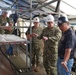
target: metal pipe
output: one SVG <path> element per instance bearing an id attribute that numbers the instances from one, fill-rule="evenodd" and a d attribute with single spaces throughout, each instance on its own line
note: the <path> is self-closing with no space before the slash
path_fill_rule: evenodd
<path id="1" fill-rule="evenodd" d="M 28 28 L 30 26 L 9 26 L 11 28 Z M 7 27 L 7 26 L 0 26 L 0 28 L 2 28 Z"/>
<path id="2" fill-rule="evenodd" d="M 8 8 L 4 8 L 0 7 L 0 9 L 6 10 L 19 11 L 21 10 L 23 12 L 32 12 L 39 9 L 48 5 L 57 1 L 60 1 L 58 0 L 53 0 L 49 2 L 44 4 L 43 5 L 38 7 L 34 9 L 31 9 L 31 8 L 27 10 L 15 9 L 11 9 L 10 7 Z"/>
<path id="3" fill-rule="evenodd" d="M 31 66 L 32 60 L 32 37 L 30 40 L 30 71 L 32 66 L 32 64 Z M 32 10 L 30 13 L 30 34 L 32 34 Z M 30 0 L 30 9 L 32 9 L 32 0 Z"/>
<path id="4" fill-rule="evenodd" d="M 46 6 L 57 1 L 60 1 L 58 0 L 53 0 L 49 2 L 44 4 L 43 5 L 31 10 L 32 11 L 34 11 Z"/>
<path id="5" fill-rule="evenodd" d="M 60 4 L 61 0 L 59 0 L 57 3 L 57 5 L 55 11 L 55 12 L 59 12 L 60 6 Z"/>

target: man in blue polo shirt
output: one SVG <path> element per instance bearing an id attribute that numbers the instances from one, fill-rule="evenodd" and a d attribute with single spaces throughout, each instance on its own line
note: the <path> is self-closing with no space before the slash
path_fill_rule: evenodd
<path id="1" fill-rule="evenodd" d="M 70 75 L 71 71 L 74 61 L 74 57 L 75 43 L 76 39 L 74 38 L 76 38 L 75 33 L 70 27 L 68 19 L 66 17 L 60 16 L 62 17 L 59 17 L 58 21 L 58 25 L 63 34 L 62 33 L 62 37 L 59 43 L 58 48 L 58 55 L 57 68 L 58 74 L 56 75 Z"/>

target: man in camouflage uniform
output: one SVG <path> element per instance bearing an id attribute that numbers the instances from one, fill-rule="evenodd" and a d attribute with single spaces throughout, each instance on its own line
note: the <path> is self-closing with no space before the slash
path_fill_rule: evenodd
<path id="1" fill-rule="evenodd" d="M 43 51 L 43 41 L 39 39 L 36 37 L 35 37 L 34 33 L 38 34 L 39 36 L 42 32 L 42 29 L 39 24 L 39 18 L 37 17 L 36 16 L 33 20 L 34 26 L 32 28 L 32 36 L 31 34 L 32 38 L 32 70 L 35 71 L 39 71 L 39 67 L 41 63 L 41 59 L 40 61 Z M 26 31 L 27 39 L 30 39 L 30 34 L 29 36 L 30 32 L 30 28 L 29 27 L 27 33 Z M 36 66 L 35 67 L 35 65 L 36 65 Z"/>
<path id="2" fill-rule="evenodd" d="M 1 16 L 0 17 L 0 26 L 4 26 L 5 27 L 0 27 L 0 34 L 8 34 L 12 32 L 12 28 L 10 27 L 9 26 L 13 26 L 12 25 L 11 21 L 7 16 L 7 12 L 5 11 L 3 11 Z M 6 26 L 7 23 L 10 25 L 8 26 Z"/>
<path id="3" fill-rule="evenodd" d="M 10 18 L 7 17 L 7 12 L 5 11 L 3 11 L 1 16 L 0 17 L 0 34 L 11 34 L 13 30 L 13 28 L 9 27 L 13 25 L 12 23 L 13 23 Z M 9 45 L 7 44 L 5 45 L 7 52 L 6 50 L 6 52 L 8 55 L 7 51 L 8 51 L 9 53 L 10 51 L 9 49 L 9 51 L 7 50 L 9 48 Z M 13 51 L 12 52 L 11 50 L 11 54 L 13 54 Z M 8 26 L 5 25 L 8 23 Z M 4 27 L 1 27 L 2 26 Z M 12 47 L 12 46 L 11 45 L 11 47 Z"/>
<path id="4" fill-rule="evenodd" d="M 39 37 L 36 33 L 35 36 L 36 36 L 40 39 L 43 39 L 44 41 L 44 47 L 43 58 L 43 62 L 47 75 L 57 75 L 57 69 L 56 64 L 58 55 L 57 57 L 57 47 L 58 49 L 57 45 L 58 47 L 58 42 L 61 36 L 61 31 L 57 28 L 59 27 L 55 27 L 54 24 L 54 17 L 52 15 L 48 15 L 47 17 L 47 21 L 46 19 L 48 25 L 49 26 L 42 30 L 44 31 L 42 33 Z"/>

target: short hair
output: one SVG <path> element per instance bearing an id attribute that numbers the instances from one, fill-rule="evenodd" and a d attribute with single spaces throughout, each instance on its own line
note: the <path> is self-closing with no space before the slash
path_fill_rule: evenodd
<path id="1" fill-rule="evenodd" d="M 2 14 L 7 14 L 7 12 L 6 11 L 2 11 Z"/>

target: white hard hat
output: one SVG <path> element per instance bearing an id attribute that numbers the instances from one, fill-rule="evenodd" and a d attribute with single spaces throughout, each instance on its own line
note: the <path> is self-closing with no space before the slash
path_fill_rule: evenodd
<path id="1" fill-rule="evenodd" d="M 39 22 L 40 21 L 39 17 L 35 17 L 33 20 L 33 22 Z"/>
<path id="2" fill-rule="evenodd" d="M 46 22 L 53 22 L 54 21 L 54 17 L 52 15 L 48 15 L 46 19 Z"/>

